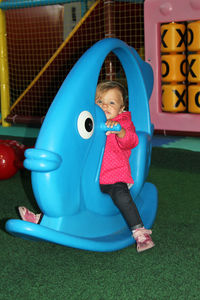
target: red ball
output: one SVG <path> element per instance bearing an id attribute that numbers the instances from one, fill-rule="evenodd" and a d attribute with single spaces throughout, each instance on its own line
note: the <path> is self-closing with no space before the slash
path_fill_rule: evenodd
<path id="1" fill-rule="evenodd" d="M 18 168 L 16 165 L 16 156 L 15 152 L 13 148 L 6 144 L 0 143 L 0 180 L 5 179 L 7 179 L 15 175 L 18 170 Z"/>

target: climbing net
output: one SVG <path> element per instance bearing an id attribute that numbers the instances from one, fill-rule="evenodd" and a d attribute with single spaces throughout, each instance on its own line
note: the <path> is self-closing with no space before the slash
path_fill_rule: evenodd
<path id="1" fill-rule="evenodd" d="M 87 6 L 83 12 L 81 1 L 69 1 L 66 4 L 7 10 L 6 13 L 7 37 L 8 59 L 9 65 L 9 77 L 11 108 L 11 112 L 7 119 L 10 123 L 41 123 L 60 86 L 73 66 L 83 53 L 96 42 L 104 38 L 113 37 L 119 38 L 136 49 L 143 59 L 144 56 L 143 1 L 135 0 L 113 1 L 109 0 L 86 1 Z M 115 55 L 111 53 L 106 59 L 102 67 L 99 80 L 114 79 L 122 82 L 126 85 L 126 79 L 120 63 Z"/>

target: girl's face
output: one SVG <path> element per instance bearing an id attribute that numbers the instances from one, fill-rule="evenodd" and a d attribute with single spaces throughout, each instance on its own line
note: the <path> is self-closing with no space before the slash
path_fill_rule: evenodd
<path id="1" fill-rule="evenodd" d="M 118 114 L 122 113 L 124 108 L 123 99 L 122 95 L 118 88 L 114 88 L 103 92 L 101 92 L 97 90 L 95 102 L 104 112 L 106 116 L 107 120 L 115 118 Z"/>

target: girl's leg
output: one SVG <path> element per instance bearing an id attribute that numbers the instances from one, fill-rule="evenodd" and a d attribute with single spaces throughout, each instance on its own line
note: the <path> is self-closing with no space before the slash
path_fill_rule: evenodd
<path id="1" fill-rule="evenodd" d="M 123 216 L 132 232 L 133 236 L 136 241 L 137 245 L 137 251 L 140 252 L 151 248 L 155 245 L 154 244 L 150 236 L 152 232 L 151 230 L 148 230 L 144 228 L 143 223 L 140 216 L 136 206 L 132 199 L 131 195 L 126 183 L 119 182 L 114 184 L 108 185 L 100 185 L 101 191 L 110 195 L 114 203 L 118 208 Z"/>
<path id="2" fill-rule="evenodd" d="M 140 217 L 139 213 L 135 204 L 133 201 L 126 183 L 120 182 L 118 183 L 106 185 L 100 185 L 101 191 L 110 195 L 114 203 L 118 208 L 126 221 L 128 225 L 131 230 L 134 230 L 138 228 L 142 228 L 143 227 L 143 223 Z"/>

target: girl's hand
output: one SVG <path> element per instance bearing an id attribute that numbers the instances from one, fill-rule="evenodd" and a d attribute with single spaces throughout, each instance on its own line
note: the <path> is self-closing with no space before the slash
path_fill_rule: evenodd
<path id="1" fill-rule="evenodd" d="M 122 138 L 124 137 L 126 132 L 124 128 L 120 128 L 122 129 L 119 131 L 113 131 L 111 130 L 106 132 L 106 135 L 112 134 L 112 133 L 117 135 L 118 137 Z M 118 125 L 119 123 L 115 121 L 109 120 L 108 119 L 106 123 L 105 123 L 107 127 L 111 128 L 112 129 L 113 127 Z"/>

